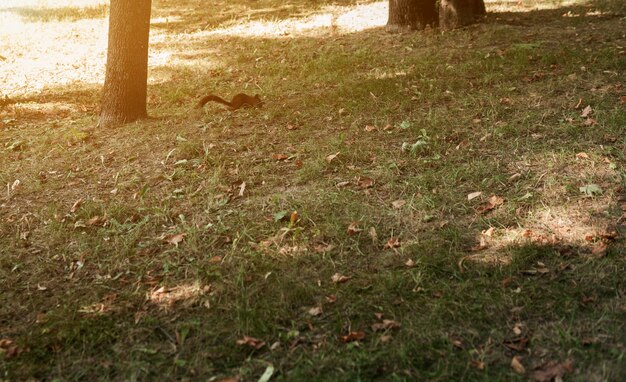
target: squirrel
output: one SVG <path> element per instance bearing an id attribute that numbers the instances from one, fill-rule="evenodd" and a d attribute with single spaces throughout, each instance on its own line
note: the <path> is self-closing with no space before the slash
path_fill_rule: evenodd
<path id="1" fill-rule="evenodd" d="M 229 102 L 218 96 L 210 94 L 202 98 L 198 103 L 197 108 L 201 108 L 208 102 L 212 101 L 220 103 L 228 106 L 231 111 L 233 111 L 245 106 L 261 107 L 263 103 L 259 95 L 251 96 L 243 93 L 239 93 L 234 96 L 230 102 Z"/>

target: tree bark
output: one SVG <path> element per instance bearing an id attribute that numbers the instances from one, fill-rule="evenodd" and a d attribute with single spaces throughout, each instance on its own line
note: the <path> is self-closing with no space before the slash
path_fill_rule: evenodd
<path id="1" fill-rule="evenodd" d="M 110 9 L 108 50 L 100 120 L 100 126 L 111 126 L 131 122 L 147 116 L 146 104 L 147 90 L 147 70 L 151 4 L 151 0 L 111 0 Z"/>
<path id="2" fill-rule="evenodd" d="M 484 0 L 440 0 L 439 11 L 439 26 L 443 29 L 452 29 L 471 24 L 475 20 L 477 16 L 484 15 L 486 12 Z"/>
<path id="3" fill-rule="evenodd" d="M 393 32 L 398 31 L 423 29 L 427 26 L 436 26 L 438 20 L 437 15 L 436 0 L 389 0 L 389 12 L 388 21 L 386 27 L 387 31 Z"/>

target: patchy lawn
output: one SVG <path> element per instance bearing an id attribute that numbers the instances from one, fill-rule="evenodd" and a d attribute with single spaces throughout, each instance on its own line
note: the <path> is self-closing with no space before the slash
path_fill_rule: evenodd
<path id="1" fill-rule="evenodd" d="M 114 129 L 96 128 L 106 53 L 107 5 L 97 0 L 49 2 L 8 2 L 0 7 L 0 255 L 0 379 L 230 380 L 255 381 L 264 375 L 275 380 L 534 380 L 625 381 L 626 301 L 624 238 L 626 214 L 626 12 L 622 1 L 488 1 L 488 16 L 478 24 L 452 32 L 427 31 L 400 35 L 385 33 L 386 1 L 154 1 L 150 59 L 149 112 L 153 118 Z M 240 92 L 262 95 L 265 107 L 229 112 L 214 102 L 203 109 L 192 108 L 201 96 L 212 93 L 227 97 Z"/>

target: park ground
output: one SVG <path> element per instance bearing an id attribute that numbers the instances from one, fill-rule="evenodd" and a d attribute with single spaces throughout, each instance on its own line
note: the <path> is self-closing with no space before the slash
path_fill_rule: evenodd
<path id="1" fill-rule="evenodd" d="M 278 0 L 153 1 L 148 98 L 149 119 L 108 130 L 96 127 L 106 56 L 107 6 L 101 1 L 8 1 L 0 9 L 0 380 L 54 380 L 371 381 L 508 381 L 520 380 L 626 381 L 626 251 L 624 247 L 626 208 L 626 10 L 622 1 L 487 0 L 488 15 L 475 25 L 445 33 L 436 29 L 396 35 L 384 32 L 387 2 Z M 216 103 L 195 110 L 197 99 L 210 92 L 227 97 L 240 92 L 262 95 L 265 107 L 229 112 Z"/>

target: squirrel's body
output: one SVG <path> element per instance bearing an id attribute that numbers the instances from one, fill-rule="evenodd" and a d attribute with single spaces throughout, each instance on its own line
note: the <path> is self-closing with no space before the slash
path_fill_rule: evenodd
<path id="1" fill-rule="evenodd" d="M 233 111 L 245 106 L 261 107 L 262 101 L 259 95 L 251 96 L 243 93 L 239 93 L 234 96 L 230 102 L 229 102 L 218 96 L 211 94 L 204 97 L 200 100 L 197 106 L 199 108 L 203 107 L 207 103 L 211 101 L 220 103 L 225 105 L 229 107 L 229 109 Z"/>

